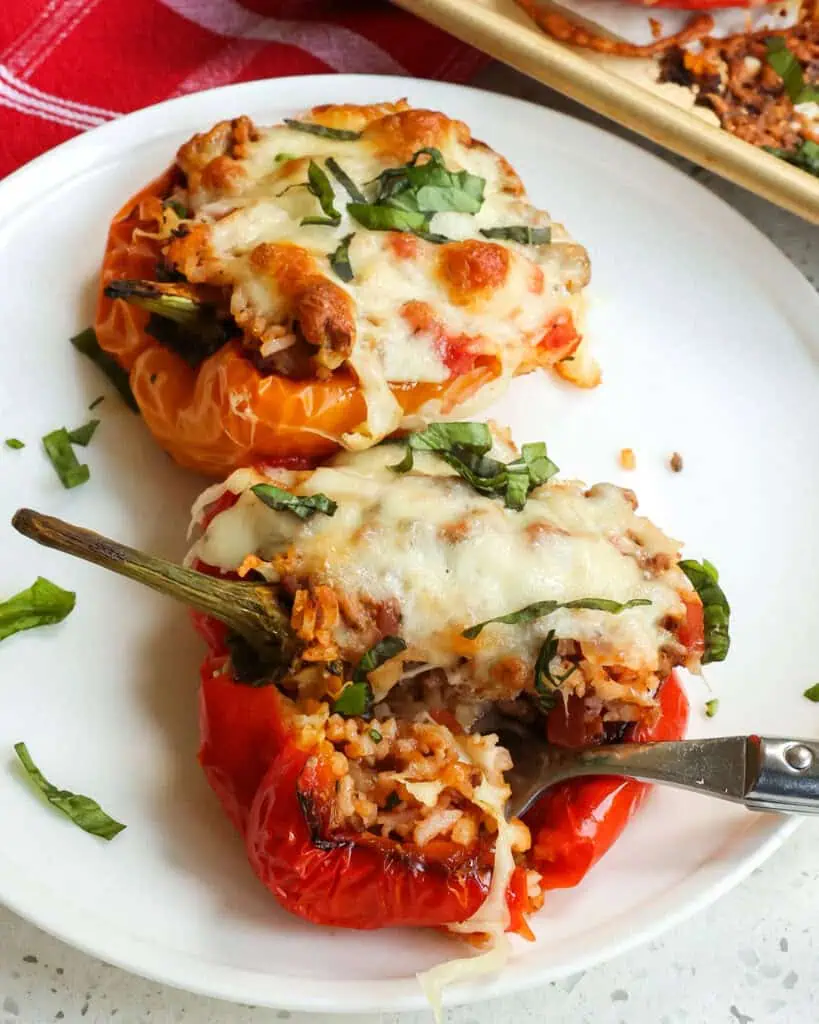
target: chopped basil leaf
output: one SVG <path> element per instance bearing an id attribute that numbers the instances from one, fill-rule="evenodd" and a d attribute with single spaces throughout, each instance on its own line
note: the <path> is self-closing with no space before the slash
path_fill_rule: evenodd
<path id="1" fill-rule="evenodd" d="M 117 390 L 125 403 L 134 412 L 139 413 L 139 407 L 131 391 L 128 373 L 117 363 L 115 359 L 102 350 L 98 343 L 94 329 L 90 327 L 69 339 L 72 345 L 82 354 L 89 358 L 108 378 Z"/>
<path id="2" fill-rule="evenodd" d="M 366 718 L 371 715 L 374 698 L 372 688 L 368 681 L 348 683 L 342 690 L 339 696 L 332 705 L 332 713 L 336 713 L 346 717 L 361 717 Z"/>
<path id="3" fill-rule="evenodd" d="M 285 119 L 284 124 L 290 129 L 340 141 L 354 141 L 360 138 L 362 133 L 350 130 L 333 128 L 311 122 L 292 119 Z"/>
<path id="4" fill-rule="evenodd" d="M 506 496 L 509 483 L 509 476 L 505 465 L 494 458 L 458 447 L 452 451 L 438 453 L 440 457 L 455 469 L 457 473 L 479 493 L 492 497 Z M 515 497 L 514 487 L 511 495 Z"/>
<path id="5" fill-rule="evenodd" d="M 89 404 L 88 409 L 89 411 L 93 411 L 96 407 L 104 401 L 105 395 L 100 395 L 96 398 Z"/>
<path id="6" fill-rule="evenodd" d="M 375 728 L 371 728 L 368 734 L 371 739 L 376 743 L 380 743 L 382 740 L 382 734 Z"/>
<path id="7" fill-rule="evenodd" d="M 19 450 L 25 448 L 25 443 L 20 440 L 16 438 L 7 438 L 4 443 L 6 447 L 15 450 Z"/>
<path id="8" fill-rule="evenodd" d="M 535 688 L 539 707 L 544 713 L 548 713 L 556 705 L 558 698 L 558 692 L 557 687 L 549 669 L 549 664 L 557 654 L 558 641 L 553 630 L 548 633 L 540 651 L 535 666 Z"/>
<path id="9" fill-rule="evenodd" d="M 703 608 L 705 649 L 701 660 L 703 664 L 722 661 L 726 658 L 730 645 L 730 607 L 726 597 L 718 582 L 719 576 L 715 567 L 705 559 L 702 563 L 692 560 L 684 560 L 679 563 L 680 569 L 685 573 L 700 598 Z"/>
<path id="10" fill-rule="evenodd" d="M 25 743 L 19 742 L 13 746 L 17 756 L 30 780 L 49 802 L 67 816 L 80 828 L 89 833 L 109 841 L 127 827 L 111 817 L 91 798 L 65 790 L 59 789 L 49 782 L 33 762 Z"/>
<path id="11" fill-rule="evenodd" d="M 406 165 L 385 170 L 375 180 L 377 186 L 375 202 L 368 204 L 360 194 L 347 208 L 351 216 L 369 230 L 390 230 L 410 232 L 434 244 L 443 244 L 451 240 L 445 236 L 429 231 L 430 220 L 435 213 L 449 211 L 476 213 L 482 208 L 485 179 L 465 171 L 452 172 L 446 169 L 440 150 L 427 147 L 416 152 Z M 424 163 L 418 163 L 422 156 L 429 157 Z"/>
<path id="12" fill-rule="evenodd" d="M 514 612 L 492 618 L 468 628 L 462 632 L 462 636 L 469 639 L 477 637 L 485 627 L 491 623 L 518 625 L 526 624 L 548 615 L 561 608 L 595 610 L 616 614 L 631 608 L 650 605 L 651 601 L 647 599 L 633 599 L 624 603 L 602 598 L 583 598 L 565 602 L 551 600 L 536 602 Z"/>
<path id="13" fill-rule="evenodd" d="M 66 618 L 75 607 L 75 593 L 64 590 L 44 577 L 38 577 L 30 587 L 0 603 L 0 640 L 22 631 L 42 626 L 55 624 Z"/>
<path id="14" fill-rule="evenodd" d="M 782 79 L 786 92 L 794 105 L 811 102 L 819 102 L 819 88 L 806 84 L 801 64 L 798 58 L 788 47 L 785 40 L 782 36 L 771 36 L 766 41 L 767 52 L 766 57 L 767 63 Z"/>
<path id="15" fill-rule="evenodd" d="M 407 645 L 403 639 L 396 636 L 388 635 L 367 651 L 362 658 L 355 670 L 353 677 L 354 682 L 366 681 L 370 673 L 406 649 Z"/>
<path id="16" fill-rule="evenodd" d="M 70 489 L 87 482 L 90 476 L 90 471 L 87 465 L 79 463 L 71 445 L 69 434 L 65 428 L 60 428 L 43 437 L 42 441 L 47 455 L 64 487 Z"/>
<path id="17" fill-rule="evenodd" d="M 289 160 L 298 159 L 298 156 L 295 154 L 287 152 L 280 152 L 275 156 L 274 161 L 277 164 L 279 164 Z"/>
<path id="18" fill-rule="evenodd" d="M 446 244 L 453 240 L 441 234 L 422 230 L 414 231 L 415 236 L 434 244 Z"/>
<path id="19" fill-rule="evenodd" d="M 529 476 L 527 470 L 511 470 L 507 468 L 507 475 L 505 493 L 505 506 L 518 511 L 524 508 L 529 491 Z"/>
<path id="20" fill-rule="evenodd" d="M 503 497 L 507 507 L 519 510 L 524 507 L 528 494 L 536 487 L 544 483 L 559 470 L 547 456 L 545 443 L 524 444 L 520 457 L 507 465 L 486 455 L 491 447 L 492 439 L 488 427 L 482 423 L 433 424 L 421 432 L 410 435 L 405 441 L 407 449 L 401 461 L 389 468 L 402 474 L 411 470 L 414 463 L 413 452 L 421 450 L 433 451 L 455 469 L 461 477 L 480 493 L 492 497 Z"/>
<path id="21" fill-rule="evenodd" d="M 367 718 L 371 716 L 374 699 L 372 688 L 368 678 L 368 674 L 407 648 L 404 639 L 394 636 L 386 636 L 364 654 L 353 674 L 352 681 L 345 686 L 333 704 L 332 711 L 346 717 L 362 717 Z"/>
<path id="22" fill-rule="evenodd" d="M 342 187 L 346 190 L 353 202 L 367 204 L 366 198 L 356 185 L 333 157 L 328 157 L 325 162 L 327 168 L 333 175 Z"/>
<path id="23" fill-rule="evenodd" d="M 290 511 L 305 521 L 317 511 L 329 516 L 333 516 L 337 508 L 337 503 L 321 493 L 307 496 L 300 496 L 270 484 L 258 484 L 251 488 L 252 492 L 265 504 L 278 511 Z"/>
<path id="24" fill-rule="evenodd" d="M 714 698 L 705 703 L 705 712 L 707 717 L 714 717 L 718 710 L 719 706 L 719 699 Z"/>
<path id="25" fill-rule="evenodd" d="M 68 437 L 72 444 L 78 445 L 84 447 L 88 445 L 100 423 L 100 419 L 92 419 L 80 427 L 68 432 Z"/>
<path id="26" fill-rule="evenodd" d="M 813 685 L 804 691 L 804 697 L 815 703 L 819 703 L 819 683 Z"/>
<path id="27" fill-rule="evenodd" d="M 524 444 L 519 459 L 507 464 L 506 469 L 508 476 L 506 491 L 506 506 L 517 510 L 523 508 L 530 491 L 546 482 L 559 471 L 554 462 L 548 458 L 546 445 L 542 442 Z"/>
<path id="28" fill-rule="evenodd" d="M 329 262 L 332 269 L 339 279 L 346 283 L 348 283 L 353 280 L 354 274 L 349 255 L 349 247 L 355 233 L 350 233 L 343 238 L 335 251 L 328 256 Z"/>
<path id="29" fill-rule="evenodd" d="M 397 473 L 405 473 L 409 472 L 413 469 L 414 463 L 413 449 L 408 444 L 403 457 L 398 463 L 389 466 L 388 468 Z"/>
<path id="30" fill-rule="evenodd" d="M 551 243 L 551 227 L 534 227 L 523 225 L 482 229 L 479 231 L 485 238 L 514 241 L 526 245 L 542 245 Z"/>
<path id="31" fill-rule="evenodd" d="M 309 192 L 318 199 L 324 214 L 324 218 L 312 217 L 303 218 L 301 225 L 315 224 L 338 226 L 342 217 L 334 205 L 335 198 L 333 189 L 328 177 L 319 164 L 311 159 L 308 169 L 308 182 L 307 187 Z"/>
<path id="32" fill-rule="evenodd" d="M 492 446 L 492 438 L 489 428 L 485 423 L 465 422 L 435 423 L 421 431 L 411 434 L 406 440 L 409 450 L 423 450 L 437 452 L 449 451 L 456 447 L 464 448 L 479 454 L 489 451 Z"/>
<path id="33" fill-rule="evenodd" d="M 168 199 L 163 202 L 163 205 L 169 208 L 181 219 L 185 219 L 189 218 L 190 214 L 187 208 L 180 201 L 173 199 Z"/>
<path id="34" fill-rule="evenodd" d="M 376 203 L 388 205 L 407 211 L 418 211 L 431 216 L 436 213 L 453 211 L 474 214 L 480 211 L 484 200 L 485 179 L 464 170 L 455 172 L 447 170 L 441 152 L 435 148 L 425 148 L 416 152 L 408 163 L 400 167 L 387 169 L 376 180 L 378 185 Z M 424 156 L 429 158 L 423 163 L 419 163 L 419 159 Z"/>
<path id="35" fill-rule="evenodd" d="M 815 176 L 819 176 L 819 143 L 809 139 L 803 141 L 799 147 L 792 150 L 787 150 L 771 147 L 765 147 L 771 154 Z"/>
<path id="36" fill-rule="evenodd" d="M 350 216 L 364 227 L 374 231 L 391 231 L 413 232 L 425 230 L 428 225 L 428 218 L 426 214 L 415 211 L 397 209 L 392 207 L 372 204 L 351 203 L 346 206 Z"/>

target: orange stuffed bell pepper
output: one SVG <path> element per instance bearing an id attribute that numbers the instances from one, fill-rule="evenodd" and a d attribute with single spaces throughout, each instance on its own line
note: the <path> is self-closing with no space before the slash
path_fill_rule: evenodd
<path id="1" fill-rule="evenodd" d="M 360 450 L 399 430 L 440 419 L 461 417 L 493 400 L 514 375 L 548 367 L 578 386 L 595 386 L 600 374 L 581 343 L 582 291 L 590 274 L 585 250 L 527 198 L 520 180 L 505 159 L 472 137 L 465 124 L 402 102 L 365 107 L 318 107 L 305 119 L 263 129 L 245 117 L 223 122 L 182 146 L 172 168 L 128 202 L 113 219 L 106 247 L 95 326 L 98 342 L 129 373 L 132 390 L 149 430 L 180 464 L 217 476 L 243 465 L 298 457 L 316 460 L 342 447 Z"/>

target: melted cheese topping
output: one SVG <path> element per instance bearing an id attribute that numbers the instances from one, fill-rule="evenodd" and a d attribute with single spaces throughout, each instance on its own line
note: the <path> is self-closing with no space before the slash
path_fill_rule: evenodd
<path id="1" fill-rule="evenodd" d="M 534 491 L 521 512 L 509 510 L 498 500 L 480 496 L 435 455 L 417 454 L 413 472 L 398 476 L 388 468 L 400 460 L 402 449 L 389 444 L 358 454 L 345 453 L 312 473 L 272 472 L 269 478 L 303 495 L 325 493 L 339 504 L 334 517 L 318 514 L 305 521 L 267 507 L 247 488 L 266 477 L 252 470 L 237 471 L 224 486 L 241 496 L 233 507 L 215 517 L 193 549 L 192 555 L 225 570 L 235 570 L 250 553 L 262 558 L 267 577 L 276 580 L 275 558 L 286 555 L 287 569 L 305 585 L 329 585 L 338 592 L 401 609 L 400 636 L 430 664 L 453 669 L 464 656 L 471 659 L 475 680 L 491 679 L 492 666 L 505 656 L 523 660 L 530 672 L 547 632 L 583 643 L 584 656 L 646 674 L 658 671 L 661 648 L 675 641 L 668 628 L 686 614 L 681 596 L 691 588 L 677 564 L 680 545 L 636 513 L 627 492 L 606 483 L 588 490 L 579 482 L 552 482 Z M 466 627 L 544 600 L 566 602 L 592 596 L 624 603 L 639 598 L 651 603 L 617 613 L 565 608 L 525 625 L 491 624 L 472 642 L 459 636 Z M 336 629 L 339 645 L 355 646 L 344 623 Z"/>
<path id="2" fill-rule="evenodd" d="M 538 365 L 555 365 L 578 345 L 572 337 L 534 353 L 556 320 L 579 318 L 580 293 L 589 278 L 586 251 L 570 239 L 564 228 L 528 202 L 517 175 L 502 157 L 472 138 L 465 126 L 438 113 L 408 109 L 404 103 L 373 108 L 331 107 L 312 112 L 311 120 L 364 132 L 358 141 L 338 141 L 281 126 L 258 128 L 246 118 L 222 123 L 183 146 L 177 159 L 188 180 L 188 203 L 194 213 L 188 235 L 169 244 L 168 257 L 192 282 L 230 286 L 232 313 L 246 334 L 264 344 L 277 346 L 298 320 L 304 328 L 304 294 L 323 278 L 344 302 L 351 301 L 353 317 L 343 328 L 355 334 L 347 361 L 364 389 L 368 416 L 357 432 L 371 443 L 402 426 L 403 412 L 387 384 L 447 381 L 455 372 L 447 360 L 450 348 L 495 360 L 501 380 Z M 429 229 L 453 240 L 451 245 L 437 245 L 412 235 L 366 230 L 346 212 L 350 197 L 328 171 L 341 221 L 337 227 L 302 225 L 303 218 L 322 214 L 318 200 L 304 187 L 311 158 L 324 168 L 332 156 L 372 202 L 372 182 L 384 170 L 404 163 L 418 150 L 431 145 L 441 150 L 447 170 L 466 170 L 486 179 L 484 204 L 476 215 L 446 212 L 434 214 Z M 533 246 L 484 238 L 479 229 L 511 225 L 552 226 L 552 244 Z M 337 279 L 327 259 L 350 234 L 349 259 L 355 275 L 348 284 Z M 362 447 L 361 438 L 347 437 L 348 447 Z M 324 320 L 335 323 L 338 313 L 331 311 Z M 592 366 L 588 382 L 597 380 Z"/>

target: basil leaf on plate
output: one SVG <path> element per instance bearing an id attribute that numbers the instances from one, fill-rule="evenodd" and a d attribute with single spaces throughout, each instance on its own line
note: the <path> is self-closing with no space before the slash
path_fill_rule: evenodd
<path id="1" fill-rule="evenodd" d="M 86 796 L 58 788 L 48 781 L 32 760 L 25 743 L 19 742 L 13 746 L 18 758 L 29 779 L 50 803 L 68 817 L 80 828 L 84 831 L 109 841 L 125 829 L 125 825 L 115 820 L 103 810 L 97 802 Z"/>
<path id="2" fill-rule="evenodd" d="M 61 482 L 66 489 L 70 489 L 87 482 L 90 477 L 89 467 L 85 464 L 80 464 L 73 450 L 68 432 L 65 428 L 60 428 L 44 436 L 42 440 L 45 451 Z"/>
<path id="3" fill-rule="evenodd" d="M 337 503 L 322 493 L 306 496 L 297 495 L 271 484 L 257 484 L 251 488 L 252 492 L 266 505 L 278 511 L 290 511 L 304 521 L 319 512 L 332 517 L 337 509 Z"/>
<path id="4" fill-rule="evenodd" d="M 685 573 L 700 598 L 703 608 L 705 650 L 701 659 L 703 664 L 722 661 L 726 658 L 730 645 L 730 607 L 726 597 L 719 584 L 719 574 L 713 564 L 705 560 L 701 563 L 694 560 L 681 560 L 679 564 L 680 569 Z"/>
<path id="5" fill-rule="evenodd" d="M 284 124 L 290 129 L 322 137 L 339 141 L 354 141 L 360 139 L 362 133 L 350 130 L 333 128 L 311 122 L 292 119 L 285 119 Z"/>
<path id="6" fill-rule="evenodd" d="M 707 701 L 705 704 L 705 712 L 707 717 L 711 718 L 715 716 L 719 707 L 719 699 L 715 698 Z"/>
<path id="7" fill-rule="evenodd" d="M 819 703 L 819 683 L 813 685 L 804 691 L 804 697 L 815 703 Z"/>
<path id="8" fill-rule="evenodd" d="M 7 438 L 4 442 L 5 446 L 10 449 L 15 450 L 20 450 L 25 448 L 25 443 L 20 440 L 16 438 Z"/>
<path id="9" fill-rule="evenodd" d="M 108 378 L 117 390 L 125 403 L 134 412 L 139 413 L 139 407 L 131 391 L 128 373 L 117 363 L 115 359 L 102 350 L 98 342 L 93 328 L 90 327 L 69 339 L 77 351 L 89 358 Z"/>
<path id="10" fill-rule="evenodd" d="M 591 597 L 577 599 L 566 602 L 559 602 L 552 600 L 536 602 L 516 611 L 492 618 L 472 626 L 462 632 L 462 636 L 469 639 L 477 637 L 488 624 L 495 623 L 518 625 L 526 624 L 548 615 L 561 608 L 595 610 L 616 614 L 631 608 L 650 605 L 651 601 L 647 599 L 633 599 L 623 603 L 608 599 Z"/>
<path id="11" fill-rule="evenodd" d="M 68 437 L 72 444 L 78 445 L 84 447 L 89 444 L 100 423 L 100 419 L 93 419 L 77 428 L 68 432 Z"/>
<path id="12" fill-rule="evenodd" d="M 75 607 L 76 593 L 64 590 L 44 577 L 38 577 L 30 587 L 0 603 L 0 640 L 22 631 L 47 625 L 55 624 L 66 618 Z"/>
<path id="13" fill-rule="evenodd" d="M 480 233 L 486 238 L 491 239 L 514 241 L 526 245 L 543 245 L 551 243 L 551 227 L 535 227 L 523 225 L 491 228 L 480 229 Z"/>

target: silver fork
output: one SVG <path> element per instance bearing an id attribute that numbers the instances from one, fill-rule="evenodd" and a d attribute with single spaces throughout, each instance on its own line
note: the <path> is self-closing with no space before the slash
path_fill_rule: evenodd
<path id="1" fill-rule="evenodd" d="M 819 741 L 761 737 L 754 735 L 666 742 L 613 744 L 572 750 L 551 746 L 529 729 L 507 720 L 496 728 L 481 728 L 485 732 L 497 732 L 500 744 L 508 749 L 515 766 L 504 775 L 512 792 L 507 811 L 509 816 L 520 816 L 550 787 L 564 780 L 586 776 L 624 776 L 701 793 L 744 805 L 751 810 L 807 814 L 819 813 Z"/>

